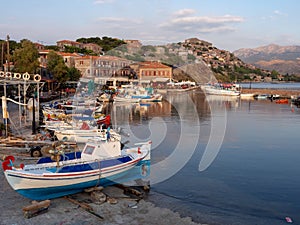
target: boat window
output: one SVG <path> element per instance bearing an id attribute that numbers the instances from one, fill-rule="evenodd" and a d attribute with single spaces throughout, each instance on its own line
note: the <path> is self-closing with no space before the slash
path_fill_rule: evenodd
<path id="1" fill-rule="evenodd" d="M 95 148 L 95 146 L 86 146 L 86 148 L 85 148 L 83 153 L 87 154 L 92 155 Z"/>

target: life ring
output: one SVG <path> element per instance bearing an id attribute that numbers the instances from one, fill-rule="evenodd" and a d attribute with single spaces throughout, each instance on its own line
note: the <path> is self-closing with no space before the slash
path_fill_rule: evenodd
<path id="1" fill-rule="evenodd" d="M 14 74 L 13 78 L 18 79 L 19 79 L 23 76 L 19 73 L 14 73 Z"/>
<path id="2" fill-rule="evenodd" d="M 0 77 L 4 77 L 5 75 L 4 71 L 0 71 Z"/>
<path id="3" fill-rule="evenodd" d="M 2 167 L 4 171 L 7 170 L 11 170 L 13 165 L 12 164 L 15 160 L 14 156 L 6 156 L 5 155 L 4 160 L 2 163 Z"/>
<path id="4" fill-rule="evenodd" d="M 24 76 L 22 76 L 24 80 L 29 80 L 30 78 L 30 76 L 28 72 L 27 72 L 22 75 Z"/>
<path id="5" fill-rule="evenodd" d="M 41 76 L 39 74 L 35 74 L 37 75 L 34 75 L 34 81 L 39 82 L 41 80 Z"/>
<path id="6" fill-rule="evenodd" d="M 5 77 L 7 78 L 11 78 L 12 77 L 12 73 L 10 72 L 6 72 Z"/>

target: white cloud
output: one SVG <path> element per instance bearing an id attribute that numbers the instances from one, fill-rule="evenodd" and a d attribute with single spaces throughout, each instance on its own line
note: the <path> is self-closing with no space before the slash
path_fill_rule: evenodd
<path id="1" fill-rule="evenodd" d="M 203 33 L 207 33 L 225 31 L 230 31 L 234 30 L 234 27 L 229 25 L 236 23 L 240 23 L 244 21 L 244 19 L 243 18 L 238 16 L 224 15 L 225 16 L 217 16 L 213 17 L 205 16 L 190 16 L 184 17 L 174 18 L 164 23 L 160 24 L 160 27 L 164 29 L 174 30 L 179 31 L 195 31 Z"/>
<path id="2" fill-rule="evenodd" d="M 180 10 L 179 10 L 175 12 L 174 13 L 173 15 L 177 17 L 187 16 L 190 15 L 195 14 L 196 11 L 193 9 L 182 9 Z"/>
<path id="3" fill-rule="evenodd" d="M 113 0 L 95 0 L 94 3 L 95 4 L 99 4 L 112 3 L 115 1 Z"/>
<path id="4" fill-rule="evenodd" d="M 279 11 L 280 10 L 277 10 L 273 11 L 273 13 L 274 14 L 278 16 L 286 16 L 288 15 L 284 13 Z"/>
<path id="5" fill-rule="evenodd" d="M 119 17 L 99 17 L 101 18 L 97 18 L 96 21 L 100 22 L 113 23 L 120 23 L 124 24 L 122 23 L 137 24 L 141 24 L 142 22 L 141 20 L 135 19 L 131 19 Z"/>

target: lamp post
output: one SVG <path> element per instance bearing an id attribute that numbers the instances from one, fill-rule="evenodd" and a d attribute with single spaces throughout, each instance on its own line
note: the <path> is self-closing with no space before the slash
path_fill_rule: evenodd
<path id="1" fill-rule="evenodd" d="M 32 134 L 36 134 L 36 130 L 35 115 L 35 92 L 33 95 L 33 103 L 32 110 L 33 108 L 32 123 Z"/>
<path id="2" fill-rule="evenodd" d="M 7 37 L 7 64 L 8 62 L 7 67 L 7 71 L 10 72 L 10 57 L 9 46 L 9 42 L 10 38 L 8 34 Z"/>

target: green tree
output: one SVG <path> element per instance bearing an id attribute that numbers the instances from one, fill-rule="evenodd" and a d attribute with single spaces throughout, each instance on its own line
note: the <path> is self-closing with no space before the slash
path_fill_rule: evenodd
<path id="1" fill-rule="evenodd" d="M 21 73 L 25 72 L 32 73 L 36 73 L 40 63 L 38 62 L 39 55 L 38 51 L 34 44 L 30 41 L 25 39 L 21 41 L 21 47 L 16 49 L 13 54 L 14 66 L 14 71 L 17 72 Z"/>
<path id="2" fill-rule="evenodd" d="M 68 68 L 68 80 L 71 81 L 78 81 L 80 79 L 81 75 L 80 71 L 76 68 L 75 67 L 72 67 Z"/>
<path id="3" fill-rule="evenodd" d="M 115 48 L 121 45 L 126 44 L 124 41 L 116 38 L 113 38 L 104 36 L 102 39 L 98 37 L 82 38 L 80 38 L 76 40 L 77 42 L 86 43 L 92 43 L 97 44 L 102 47 L 104 52 L 110 51 L 110 50 Z"/>
<path id="4" fill-rule="evenodd" d="M 59 47 L 56 45 L 48 45 L 50 46 L 46 46 L 44 47 L 48 50 L 59 51 Z"/>
<path id="5" fill-rule="evenodd" d="M 271 74 L 272 79 L 277 79 L 279 75 L 279 72 L 275 71 L 277 70 L 273 70 L 272 69 Z"/>
<path id="6" fill-rule="evenodd" d="M 69 70 L 67 66 L 65 64 L 62 56 L 59 55 L 53 51 L 50 51 L 47 58 L 47 69 L 53 76 L 53 77 L 57 82 L 62 83 L 69 80 L 69 78 L 68 74 Z"/>

